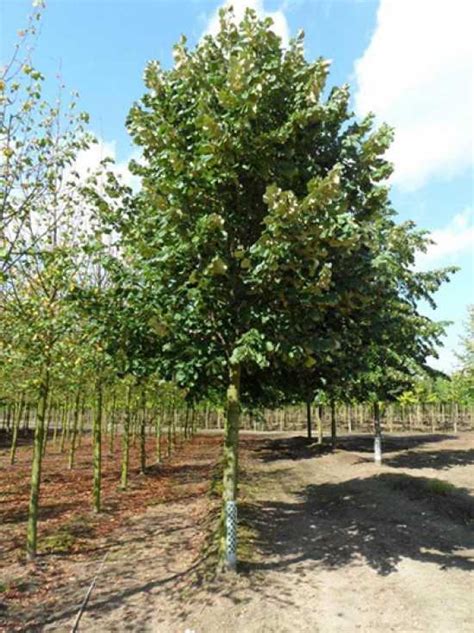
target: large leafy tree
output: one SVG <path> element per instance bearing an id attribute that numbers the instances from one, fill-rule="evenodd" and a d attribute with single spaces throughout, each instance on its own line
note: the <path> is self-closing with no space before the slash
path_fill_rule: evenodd
<path id="1" fill-rule="evenodd" d="M 175 66 L 166 72 L 154 61 L 145 70 L 146 95 L 130 111 L 128 125 L 135 142 L 143 148 L 143 161 L 133 167 L 142 178 L 142 190 L 132 214 L 117 214 L 113 222 L 122 235 L 127 264 L 140 271 L 140 281 L 154 310 L 149 326 L 160 336 L 159 351 L 161 373 L 201 393 L 209 389 L 227 389 L 227 419 L 224 456 L 224 502 L 230 513 L 237 495 L 238 432 L 241 391 L 255 397 L 260 389 L 249 387 L 249 381 L 266 381 L 278 391 L 285 376 L 318 367 L 320 374 L 342 358 L 333 352 L 342 348 L 346 330 L 353 343 L 344 350 L 346 359 L 359 347 L 374 324 L 383 329 L 384 323 L 377 310 L 396 322 L 407 312 L 416 319 L 415 301 L 437 287 L 443 275 L 416 276 L 410 271 L 414 248 L 423 244 L 422 236 L 414 236 L 403 246 L 413 227 L 395 227 L 384 182 L 392 169 L 383 157 L 392 135 L 385 125 L 374 131 L 371 116 L 357 123 L 348 108 L 349 93 L 346 85 L 324 95 L 329 63 L 321 58 L 310 64 L 304 56 L 302 35 L 284 51 L 268 20 L 259 21 L 251 10 L 237 26 L 230 13 L 223 9 L 218 36 L 205 38 L 193 52 L 188 50 L 184 39 L 174 48 Z M 229 545 L 229 534 L 224 530 L 222 554 Z M 423 356 L 422 335 L 416 353 Z M 228 550 L 227 564 L 235 562 Z M 260 388 L 262 398 L 269 391 Z"/>

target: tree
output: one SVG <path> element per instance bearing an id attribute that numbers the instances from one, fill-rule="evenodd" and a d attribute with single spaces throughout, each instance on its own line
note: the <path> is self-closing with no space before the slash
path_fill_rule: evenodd
<path id="1" fill-rule="evenodd" d="M 458 357 L 461 364 L 461 371 L 456 376 L 457 382 L 461 391 L 465 393 L 464 400 L 474 401 L 474 305 L 468 306 L 468 320 L 465 326 L 465 335 L 461 338 L 462 350 Z"/>
<path id="2" fill-rule="evenodd" d="M 58 191 L 66 179 L 77 152 L 88 147 L 93 137 L 85 133 L 84 126 L 88 120 L 87 113 L 76 113 L 76 97 L 72 99 L 66 109 L 59 98 L 53 105 L 43 98 L 44 75 L 34 67 L 31 57 L 44 4 L 41 0 L 36 3 L 27 26 L 19 35 L 19 40 L 10 59 L 2 68 L 0 75 L 0 282 L 8 280 L 8 275 L 16 263 L 37 247 L 42 239 L 57 229 L 60 219 L 60 206 L 58 202 Z"/>
<path id="3" fill-rule="evenodd" d="M 155 313 L 150 322 L 160 337 L 158 351 L 160 373 L 201 394 L 215 389 L 227 392 L 227 416 L 224 447 L 222 564 L 235 567 L 234 535 L 230 533 L 237 494 L 239 412 L 242 393 L 258 393 L 245 382 L 267 380 L 272 384 L 259 392 L 264 395 L 280 377 L 334 362 L 333 350 L 341 346 L 344 323 L 356 336 L 364 317 L 363 330 L 369 333 L 379 305 L 411 289 L 410 301 L 441 281 L 436 276 L 424 281 L 410 274 L 404 264 L 414 253 L 402 244 L 411 227 L 397 228 L 392 219 L 387 187 L 380 183 L 392 172 L 383 156 L 392 136 L 386 125 L 373 131 L 373 117 L 351 122 L 348 87 L 334 88 L 323 98 L 329 63 L 322 58 L 311 64 L 304 58 L 302 34 L 284 51 L 268 19 L 260 21 L 250 9 L 237 27 L 229 10 L 220 11 L 220 31 L 215 38 L 207 37 L 190 53 L 184 39 L 174 48 L 175 67 L 166 72 L 154 61 L 145 70 L 146 95 L 129 111 L 128 126 L 133 138 L 143 150 L 143 162 L 131 165 L 143 183 L 134 213 L 114 218 L 115 226 L 121 233 L 129 265 L 136 270 Z M 334 318 L 339 327 L 327 327 Z M 422 245 L 422 236 L 412 239 Z"/>

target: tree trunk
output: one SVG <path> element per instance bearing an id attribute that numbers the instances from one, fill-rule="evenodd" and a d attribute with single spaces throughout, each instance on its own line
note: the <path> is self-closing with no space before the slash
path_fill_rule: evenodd
<path id="1" fill-rule="evenodd" d="M 307 400 L 306 403 L 306 409 L 307 431 L 307 439 L 310 440 L 312 439 L 312 427 L 311 404 L 311 400 Z"/>
<path id="2" fill-rule="evenodd" d="M 29 431 L 30 415 L 30 404 L 28 401 L 25 406 L 25 413 L 23 425 L 23 429 L 26 433 Z"/>
<path id="3" fill-rule="evenodd" d="M 53 435 L 52 439 L 54 448 L 56 449 L 57 445 L 59 428 L 60 422 L 60 416 L 56 415 L 54 415 L 53 431 Z M 53 410 L 52 406 L 50 406 L 49 411 L 49 416 L 50 418 Z"/>
<path id="4" fill-rule="evenodd" d="M 43 429 L 43 445 L 42 449 L 43 455 L 44 456 L 46 452 L 46 449 L 49 437 L 49 429 L 51 421 L 51 413 L 53 408 L 51 404 L 46 412 L 45 417 L 45 425 Z M 49 387 L 48 390 L 49 392 Z"/>
<path id="5" fill-rule="evenodd" d="M 42 459 L 43 455 L 43 440 L 49 392 L 49 370 L 45 370 L 40 383 L 39 392 L 38 412 L 36 417 L 32 467 L 31 474 L 31 486 L 28 515 L 27 536 L 27 556 L 29 560 L 33 560 L 36 556 L 37 548 L 37 525 L 41 476 Z"/>
<path id="6" fill-rule="evenodd" d="M 141 415 L 140 416 L 140 473 L 145 475 L 146 469 L 146 421 L 147 423 L 146 414 L 146 388 L 144 385 L 142 389 Z"/>
<path id="7" fill-rule="evenodd" d="M 69 469 L 73 469 L 74 465 L 76 446 L 77 437 L 78 425 L 80 410 L 80 400 L 81 392 L 79 388 L 77 392 L 74 408 L 73 419 L 72 433 L 70 445 L 69 458 Z"/>
<path id="8" fill-rule="evenodd" d="M 175 404 L 172 404 L 168 413 L 168 424 L 167 429 L 168 433 L 167 438 L 167 452 L 168 458 L 170 458 L 172 453 L 172 426 L 175 414 L 174 405 Z"/>
<path id="9" fill-rule="evenodd" d="M 177 429 L 179 425 L 179 411 L 177 407 L 176 407 L 174 411 L 174 414 L 172 424 L 172 445 L 173 449 L 176 448 L 177 444 Z"/>
<path id="10" fill-rule="evenodd" d="M 381 465 L 382 461 L 382 437 L 380 415 L 380 410 L 379 403 L 375 401 L 374 406 L 374 460 L 377 465 Z"/>
<path id="11" fill-rule="evenodd" d="M 156 425 L 155 429 L 156 437 L 156 458 L 155 460 L 156 464 L 160 464 L 161 460 L 161 429 L 162 417 L 164 413 L 164 406 L 159 410 L 157 410 Z"/>
<path id="12" fill-rule="evenodd" d="M 66 402 L 62 411 L 61 416 L 61 435 L 60 452 L 62 453 L 64 452 L 65 444 L 68 434 L 69 417 L 68 416 L 68 406 L 67 402 Z"/>
<path id="13" fill-rule="evenodd" d="M 130 384 L 127 389 L 126 408 L 123 426 L 122 447 L 121 481 L 121 489 L 124 490 L 127 488 L 128 480 L 129 462 L 130 440 L 131 405 L 131 397 L 132 387 Z"/>
<path id="14" fill-rule="evenodd" d="M 17 410 L 15 413 L 13 424 L 13 433 L 10 454 L 10 464 L 13 465 L 15 461 L 18 437 L 18 434 L 25 405 L 25 396 L 23 392 Z"/>
<path id="15" fill-rule="evenodd" d="M 318 444 L 322 446 L 323 440 L 323 409 L 322 405 L 318 405 L 317 411 L 318 423 Z"/>
<path id="16" fill-rule="evenodd" d="M 229 383 L 227 391 L 227 414 L 225 422 L 224 439 L 223 472 L 223 498 L 222 521 L 222 536 L 220 544 L 219 561 L 221 568 L 225 570 L 235 570 L 237 562 L 236 550 L 237 542 L 237 508 L 236 504 L 238 480 L 238 448 L 240 405 L 240 365 L 230 365 L 229 372 Z"/>
<path id="17" fill-rule="evenodd" d="M 330 404 L 331 414 L 331 443 L 333 451 L 336 447 L 337 441 L 336 416 L 336 413 L 335 404 L 333 400 L 332 399 Z"/>
<path id="18" fill-rule="evenodd" d="M 184 439 L 186 439 L 188 438 L 189 428 L 188 430 L 189 420 L 189 407 L 187 403 L 186 406 L 185 411 L 184 430 Z"/>
<path id="19" fill-rule="evenodd" d="M 7 433 L 9 432 L 10 428 L 10 423 L 12 412 L 12 410 L 14 405 L 13 404 L 9 404 L 6 408 L 6 415 L 4 427 Z"/>
<path id="20" fill-rule="evenodd" d="M 93 503 L 94 511 L 98 513 L 101 511 L 101 443 L 102 427 L 103 405 L 103 389 L 102 384 L 99 379 L 96 385 L 96 408 L 93 426 Z"/>
<path id="21" fill-rule="evenodd" d="M 111 412 L 109 428 L 109 453 L 111 456 L 114 452 L 115 445 L 116 423 L 116 391 L 114 388 Z"/>

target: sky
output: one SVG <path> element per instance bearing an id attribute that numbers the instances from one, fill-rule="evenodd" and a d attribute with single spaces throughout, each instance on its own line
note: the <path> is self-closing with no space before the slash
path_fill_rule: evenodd
<path id="1" fill-rule="evenodd" d="M 391 180 L 391 199 L 400 221 L 414 220 L 419 227 L 431 231 L 434 244 L 416 262 L 420 270 L 456 265 L 461 269 L 434 297 L 439 307 L 434 312 L 426 305 L 420 309 L 434 319 L 451 321 L 439 359 L 430 364 L 448 373 L 457 366 L 456 354 L 467 317 L 467 306 L 474 303 L 474 51 L 471 32 L 474 21 L 474 2 L 470 0 L 286 0 L 232 0 L 237 18 L 250 6 L 261 16 L 270 16 L 283 45 L 302 28 L 306 34 L 305 49 L 308 60 L 322 56 L 332 61 L 329 86 L 347 83 L 351 86 L 352 106 L 357 117 L 372 111 L 379 122 L 385 121 L 395 127 L 395 140 L 387 155 L 396 167 Z M 80 160 L 91 165 L 112 154 L 126 178 L 128 161 L 135 152 L 125 128 L 125 119 L 132 103 L 144 93 L 142 78 L 147 61 L 157 58 L 166 69 L 172 65 L 172 47 L 183 33 L 193 47 L 205 33 L 215 33 L 218 7 L 230 2 L 215 0 L 48 0 L 33 61 L 47 78 L 48 90 L 56 94 L 59 74 L 68 89 L 80 92 L 80 107 L 91 115 L 91 127 L 100 142 Z M 31 10 L 31 0 L 0 0 L 0 66 L 10 58 L 13 48 Z"/>

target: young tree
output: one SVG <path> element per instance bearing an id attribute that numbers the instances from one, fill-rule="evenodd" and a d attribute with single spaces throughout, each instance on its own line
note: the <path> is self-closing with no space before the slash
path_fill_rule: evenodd
<path id="1" fill-rule="evenodd" d="M 88 120 L 87 114 L 76 112 L 76 102 L 74 98 L 65 109 L 60 95 L 55 103 L 51 104 L 43 98 L 44 76 L 34 66 L 31 58 L 44 4 L 41 0 L 36 3 L 26 28 L 20 32 L 19 40 L 10 59 L 0 70 L 0 282 L 6 282 L 14 265 L 40 245 L 40 241 L 57 229 L 61 213 L 50 212 L 52 208 L 58 209 L 57 198 L 58 190 L 79 150 L 87 148 L 92 138 L 84 132 L 84 125 Z"/>
<path id="2" fill-rule="evenodd" d="M 465 325 L 465 333 L 461 340 L 462 350 L 458 356 L 461 366 L 460 371 L 455 373 L 453 377 L 463 400 L 473 402 L 474 400 L 474 305 L 468 306 L 468 319 Z"/>

